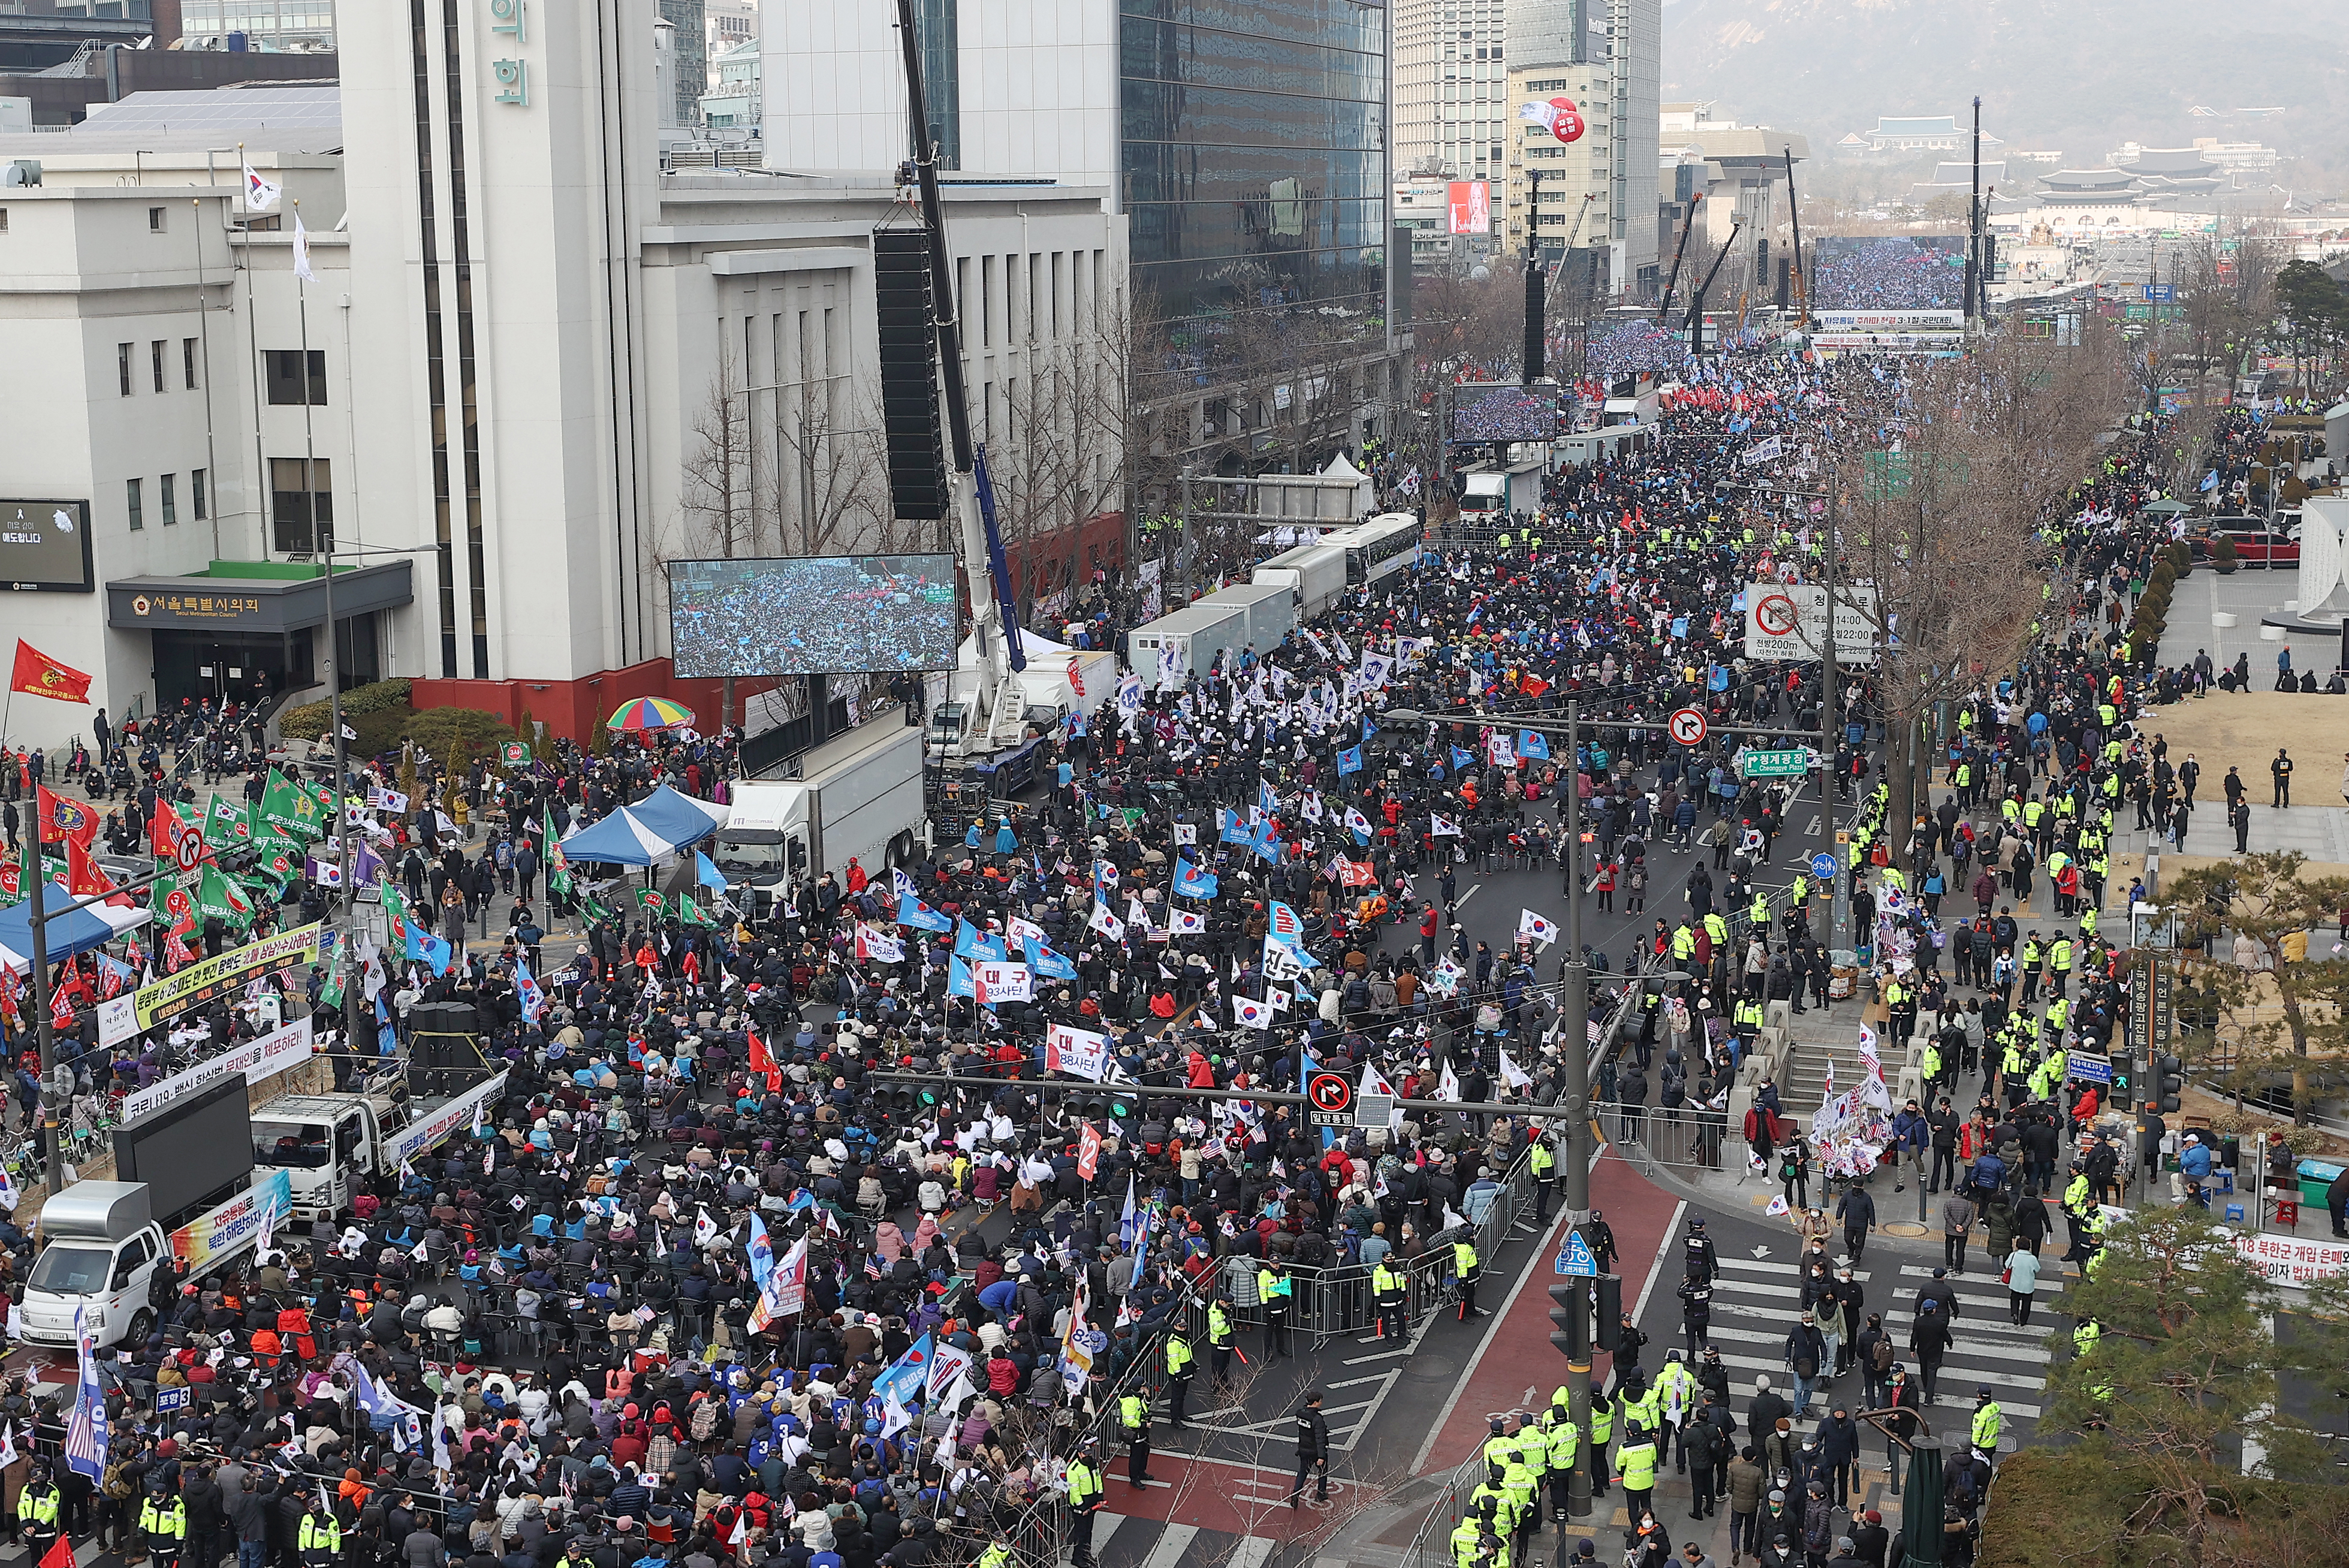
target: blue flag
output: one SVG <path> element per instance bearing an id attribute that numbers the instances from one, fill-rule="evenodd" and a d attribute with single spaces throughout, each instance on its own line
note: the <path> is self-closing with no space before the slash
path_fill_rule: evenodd
<path id="1" fill-rule="evenodd" d="M 1475 759 L 1471 753 L 1456 746 L 1452 746 L 1450 749 L 1450 766 L 1456 770 L 1465 769 L 1473 765 Z"/>
<path id="2" fill-rule="evenodd" d="M 1341 750 L 1338 756 L 1338 770 L 1340 777 L 1361 771 L 1363 766 L 1361 748 L 1358 745 Z"/>
<path id="3" fill-rule="evenodd" d="M 696 850 L 697 881 L 698 885 L 724 890 L 729 886 L 725 878 L 705 851 Z"/>
<path id="4" fill-rule="evenodd" d="M 1250 842 L 1249 828 L 1237 812 L 1219 808 L 1216 814 L 1219 841 L 1245 846 Z"/>
<path id="5" fill-rule="evenodd" d="M 903 1405 L 926 1390 L 935 1348 L 932 1335 L 926 1332 L 916 1342 L 874 1382 L 873 1392 L 875 1397 Z"/>
<path id="6" fill-rule="evenodd" d="M 934 933 L 943 934 L 954 930 L 954 920 L 908 895 L 900 894 L 895 913 L 895 923 Z"/>
<path id="7" fill-rule="evenodd" d="M 974 977 L 968 965 L 961 955 L 950 956 L 948 992 L 949 996 L 962 996 L 976 1000 L 977 995 Z"/>
<path id="8" fill-rule="evenodd" d="M 1000 962 L 1008 960 L 1008 953 L 1001 938 L 992 934 L 981 934 L 967 921 L 958 921 L 956 929 L 957 938 L 954 947 L 955 955 L 964 958 L 976 958 Z"/>
<path id="9" fill-rule="evenodd" d="M 1269 862 L 1278 864 L 1283 851 L 1282 841 L 1275 835 L 1271 823 L 1266 822 L 1258 827 L 1251 836 L 1248 846 L 1256 854 Z"/>
<path id="10" fill-rule="evenodd" d="M 1200 872 L 1186 860 L 1178 858 L 1174 891 L 1177 895 L 1210 900 L 1217 895 L 1219 880 L 1216 873 Z"/>
<path id="11" fill-rule="evenodd" d="M 1024 956 L 1038 978 L 1071 981 L 1078 976 L 1076 967 L 1071 959 L 1031 937 L 1023 939 Z"/>
<path id="12" fill-rule="evenodd" d="M 1549 759 L 1550 753 L 1546 737 L 1539 732 L 1528 729 L 1521 729 L 1517 743 L 1517 751 L 1520 758 L 1532 758 Z"/>

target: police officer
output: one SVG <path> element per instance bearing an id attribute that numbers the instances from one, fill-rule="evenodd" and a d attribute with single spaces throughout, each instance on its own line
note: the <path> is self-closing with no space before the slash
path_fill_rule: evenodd
<path id="1" fill-rule="evenodd" d="M 1473 1240 L 1473 1233 L 1464 1232 L 1454 1243 L 1454 1267 L 1459 1296 L 1459 1307 L 1455 1321 L 1464 1321 L 1469 1315 L 1486 1315 L 1485 1312 L 1475 1305 L 1475 1286 L 1481 1275 L 1480 1260 Z"/>
<path id="2" fill-rule="evenodd" d="M 1138 1488 L 1149 1481 L 1148 1468 L 1151 1449 L 1151 1412 L 1146 1399 L 1140 1392 L 1129 1391 L 1119 1399 L 1119 1417 L 1128 1444 L 1128 1473 L 1130 1485 Z"/>
<path id="3" fill-rule="evenodd" d="M 1309 1473 L 1318 1478 L 1316 1503 L 1328 1502 L 1328 1469 L 1331 1438 L 1321 1410 L 1324 1397 L 1319 1388 L 1310 1391 L 1295 1416 L 1297 1467 L 1295 1483 L 1288 1504 L 1293 1509 L 1299 1506 Z"/>
<path id="4" fill-rule="evenodd" d="M 1185 1401 L 1195 1366 L 1195 1357 L 1187 1338 L 1186 1331 L 1178 1325 L 1169 1331 L 1165 1346 L 1166 1387 L 1170 1424 L 1178 1430 L 1185 1427 Z"/>
<path id="5" fill-rule="evenodd" d="M 1219 1386 L 1228 1381 L 1230 1363 L 1234 1350 L 1234 1326 L 1226 1292 L 1220 1290 L 1208 1305 L 1207 1313 L 1208 1337 L 1211 1350 L 1211 1378 Z"/>
<path id="6" fill-rule="evenodd" d="M 1393 1265 L 1392 1253 L 1381 1258 L 1371 1273 L 1371 1286 L 1379 1321 L 1379 1336 L 1381 1340 L 1392 1337 L 1399 1340 L 1408 1338 L 1403 1315 L 1406 1294 L 1406 1274 Z"/>
<path id="7" fill-rule="evenodd" d="M 35 1460 L 17 1500 L 17 1520 L 19 1531 L 26 1542 L 29 1563 L 37 1564 L 61 1534 L 62 1493 L 45 1461 Z"/>
<path id="8" fill-rule="evenodd" d="M 1616 1478 L 1624 1488 L 1628 1515 L 1635 1522 L 1651 1504 L 1658 1461 L 1658 1448 L 1648 1429 L 1627 1421 L 1622 1438 L 1617 1446 L 1615 1457 Z"/>
<path id="9" fill-rule="evenodd" d="M 1071 1539 L 1074 1568 L 1089 1568 L 1092 1561 L 1092 1545 L 1095 1514 L 1102 1505 L 1105 1487 L 1101 1474 L 1097 1439 L 1086 1439 L 1077 1456 L 1071 1460 L 1066 1474 L 1068 1503 L 1072 1516 Z"/>
<path id="10" fill-rule="evenodd" d="M 976 1561 L 975 1568 L 1009 1568 L 1013 1560 L 1009 1536 L 999 1531 L 994 1536 L 989 1544 Z"/>
<path id="11" fill-rule="evenodd" d="M 1986 1460 L 1994 1461 L 2002 1429 L 2002 1412 L 1989 1385 L 1977 1387 L 1977 1402 L 1971 1422 L 1971 1441 Z"/>
<path id="12" fill-rule="evenodd" d="M 1557 1165 L 1553 1135 L 1546 1130 L 1537 1137 L 1528 1151 L 1528 1163 L 1537 1185 L 1537 1222 L 1547 1224 L 1555 1197 L 1557 1183 Z"/>
<path id="13" fill-rule="evenodd" d="M 185 1500 L 170 1494 L 164 1478 L 159 1474 L 153 1480 L 139 1517 L 139 1527 L 152 1568 L 173 1568 L 183 1547 L 187 1532 Z M 305 1522 L 305 1564 L 318 1561 L 308 1556 Z"/>
<path id="14" fill-rule="evenodd" d="M 1541 1419 L 1547 1437 L 1552 1517 L 1562 1522 L 1568 1518 L 1572 1473 L 1578 1458 L 1579 1430 L 1571 1418 L 1568 1389 L 1562 1385 L 1555 1391 L 1550 1407 Z"/>
<path id="15" fill-rule="evenodd" d="M 1291 1285 L 1285 1263 L 1270 1261 L 1259 1268 L 1257 1278 L 1258 1295 L 1265 1315 L 1265 1352 L 1268 1362 L 1290 1356 L 1289 1325 L 1292 1305 Z"/>

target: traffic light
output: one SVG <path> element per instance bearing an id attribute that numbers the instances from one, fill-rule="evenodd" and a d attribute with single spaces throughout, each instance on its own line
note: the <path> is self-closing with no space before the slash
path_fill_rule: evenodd
<path id="1" fill-rule="evenodd" d="M 1590 1297 L 1581 1277 L 1573 1277 L 1547 1288 L 1554 1305 L 1548 1315 L 1555 1327 L 1549 1336 L 1550 1343 L 1572 1362 L 1586 1362 L 1591 1354 Z"/>
<path id="2" fill-rule="evenodd" d="M 2182 1058 L 2174 1055 L 2163 1055 L 2153 1057 L 2153 1089 L 2158 1110 L 2165 1115 L 2178 1112 L 2184 1081 Z"/>
<path id="3" fill-rule="evenodd" d="M 1595 1323 L 1595 1342 L 1598 1348 L 1612 1352 L 1621 1345 L 1620 1320 L 1622 1314 L 1621 1278 L 1611 1274 L 1601 1274 L 1596 1278 Z"/>

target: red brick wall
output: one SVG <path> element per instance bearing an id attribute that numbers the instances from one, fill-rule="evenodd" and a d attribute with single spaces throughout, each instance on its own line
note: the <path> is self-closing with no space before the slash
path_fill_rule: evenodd
<path id="1" fill-rule="evenodd" d="M 449 706 L 490 711 L 510 726 L 518 726 L 524 709 L 554 736 L 584 743 L 625 701 L 642 696 L 661 696 L 682 705 L 695 713 L 698 727 L 707 733 L 719 727 L 723 692 L 720 681 L 678 680 L 667 659 L 661 658 L 572 681 L 492 681 L 464 679 L 413 679 L 411 703 L 419 710 Z M 777 684 L 772 678 L 739 678 L 735 683 L 735 717 L 739 719 L 744 701 Z"/>

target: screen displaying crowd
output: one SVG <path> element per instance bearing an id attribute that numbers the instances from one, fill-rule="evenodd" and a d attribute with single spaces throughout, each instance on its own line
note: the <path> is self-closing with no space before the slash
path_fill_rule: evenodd
<path id="1" fill-rule="evenodd" d="M 678 563 L 671 573 L 671 630 L 676 672 L 681 678 L 706 679 L 739 676 L 946 668 L 953 661 L 957 593 L 953 558 L 942 554 L 698 561 Z"/>
<path id="2" fill-rule="evenodd" d="M 1920 236 L 1913 237 L 1830 237 L 1818 242 L 1814 308 L 1825 310 L 1878 309 L 1960 309 L 1963 307 L 1965 241 L 1962 236 Z"/>
<path id="3" fill-rule="evenodd" d="M 1515 386 L 1470 385 L 1454 388 L 1450 438 L 1454 443 L 1502 442 L 1547 440 L 1557 435 L 1557 414 L 1554 397 L 1537 396 Z"/>

